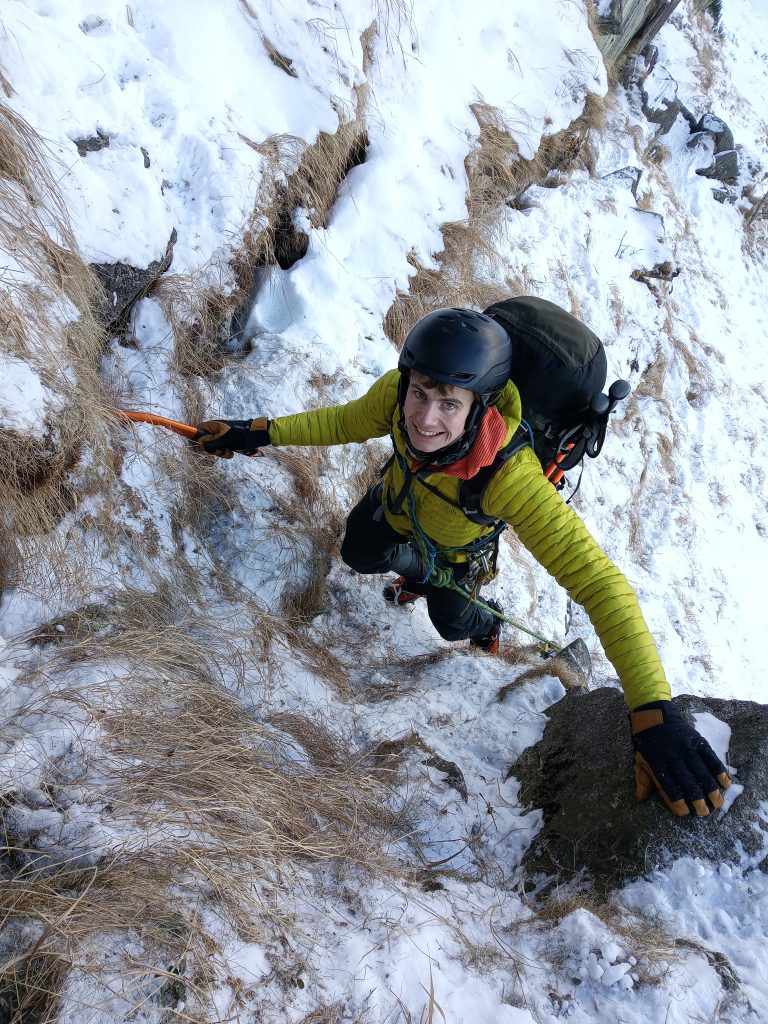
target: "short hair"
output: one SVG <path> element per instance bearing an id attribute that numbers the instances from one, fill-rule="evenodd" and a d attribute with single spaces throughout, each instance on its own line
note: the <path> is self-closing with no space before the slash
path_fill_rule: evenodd
<path id="1" fill-rule="evenodd" d="M 461 387 L 447 382 L 435 380 L 416 370 L 410 370 L 410 382 L 415 384 L 425 390 L 432 390 L 436 389 L 441 396 L 451 395 L 450 394 Z M 414 380 L 414 375 L 418 375 L 419 380 Z"/>

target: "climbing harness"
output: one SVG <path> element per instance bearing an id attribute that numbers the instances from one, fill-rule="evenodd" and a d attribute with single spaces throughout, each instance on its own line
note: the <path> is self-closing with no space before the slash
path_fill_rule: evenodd
<path id="1" fill-rule="evenodd" d="M 513 619 L 477 596 L 477 591 L 482 584 L 496 575 L 496 557 L 498 549 L 498 540 L 506 526 L 502 522 L 490 533 L 467 545 L 438 549 L 422 528 L 417 519 L 413 491 L 409 489 L 406 502 L 414 540 L 426 566 L 426 572 L 419 582 L 453 590 L 466 598 L 468 603 L 474 604 L 506 623 L 539 641 L 544 647 L 542 654 L 546 657 L 554 656 L 562 649 L 560 645 Z M 437 557 L 452 552 L 463 552 L 480 558 L 481 571 L 476 573 L 470 568 L 468 575 L 472 577 L 472 586 L 469 591 L 457 583 L 452 568 L 436 564 Z M 489 547 L 493 547 L 493 571 L 483 578 L 482 565 L 487 563 L 485 552 Z"/>

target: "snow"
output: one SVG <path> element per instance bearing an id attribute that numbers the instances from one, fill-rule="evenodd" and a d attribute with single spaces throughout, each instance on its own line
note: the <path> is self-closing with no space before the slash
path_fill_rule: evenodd
<path id="1" fill-rule="evenodd" d="M 46 417 L 53 417 L 62 403 L 42 382 L 38 373 L 25 361 L 6 353 L 0 353 L 0 378 L 2 382 L 2 392 L 0 392 L 0 412 L 6 429 L 15 429 L 23 432 L 30 431 L 42 435 Z"/>
<path id="2" fill-rule="evenodd" d="M 200 644 L 214 635 L 220 681 L 246 719 L 286 711 L 330 722 L 357 751 L 406 735 L 417 736 L 401 798 L 419 795 L 418 859 L 405 841 L 396 849 L 404 876 L 375 878 L 356 868 L 297 868 L 280 891 L 298 939 L 239 934 L 217 918 L 216 1005 L 220 1019 L 311 1020 L 318 1007 L 338 1006 L 333 1021 L 447 1020 L 456 1024 L 715 1020 L 739 1024 L 768 1019 L 766 850 L 733 864 L 684 858 L 615 892 L 607 904 L 568 905 L 546 923 L 538 920 L 518 866 L 541 821 L 541 809 L 523 806 L 508 766 L 544 732 L 547 708 L 564 694 L 562 684 L 535 655 L 517 665 L 440 642 L 420 604 L 404 610 L 383 605 L 379 580 L 352 576 L 334 555 L 327 570 L 325 601 L 308 634 L 317 648 L 347 659 L 352 692 L 345 694 L 287 643 L 279 647 L 280 672 L 266 671 L 238 628 L 253 601 L 275 609 L 292 584 L 305 582 L 313 537 L 293 533 L 291 470 L 272 455 L 213 467 L 205 481 L 201 530 L 185 519 L 189 494 L 170 480 L 184 456 L 177 438 L 137 425 L 115 457 L 116 488 L 100 496 L 92 476 L 54 535 L 87 569 L 79 602 L 54 578 L 39 590 L 6 589 L 0 605 L 0 795 L 8 799 L 5 827 L 44 855 L 89 867 L 105 852 L 143 849 L 144 836 L 114 815 L 104 793 L 113 778 L 103 725 L 132 669 L 117 645 L 113 657 L 70 663 L 56 651 L 109 632 L 96 617 L 83 634 L 68 617 L 91 603 L 117 615 L 122 597 L 171 592 L 165 615 Z M 363 86 L 369 90 L 366 161 L 349 172 L 324 226 L 299 215 L 310 248 L 294 267 L 267 272 L 248 319 L 249 354 L 199 385 L 194 407 L 210 416 L 276 416 L 360 396 L 398 358 L 381 325 L 398 291 L 407 291 L 417 265 L 438 269 L 445 225 L 466 219 L 466 160 L 479 138 L 472 104 L 500 108 L 525 159 L 607 90 L 606 74 L 581 4 L 544 0 L 531 7 L 489 0 L 470 15 L 460 0 L 415 0 L 413 5 L 287 0 L 279 4 L 123 0 L 7 0 L 0 21 L 0 65 L 13 91 L 5 102 L 43 137 L 85 258 L 144 267 L 163 253 L 173 228 L 179 233 L 171 272 L 183 285 L 224 280 L 268 173 L 265 140 L 313 142 L 353 114 Z M 685 147 L 688 127 L 679 121 L 653 156 L 654 129 L 619 85 L 591 172 L 574 169 L 555 187 L 531 186 L 520 209 L 501 208 L 494 226 L 496 285 L 514 280 L 578 313 L 606 343 L 610 376 L 629 379 L 634 394 L 615 411 L 601 462 L 587 467 L 575 507 L 636 588 L 674 691 L 764 702 L 764 680 L 755 640 L 763 634 L 768 555 L 768 509 L 761 455 L 768 424 L 768 363 L 765 253 L 746 239 L 744 205 L 716 202 L 710 181 L 696 174 L 708 155 Z M 733 131 L 744 177 L 765 189 L 768 19 L 759 0 L 727 0 L 721 38 L 702 33 L 692 0 L 685 0 L 658 36 L 659 62 L 647 88 L 723 119 Z M 130 344 L 111 341 L 101 370 L 122 404 L 183 419 L 190 409 L 190 386 L 174 370 L 173 333 L 161 295 L 144 299 L 132 314 Z M 140 934 L 105 928 L 67 983 L 60 1019 L 76 1024 L 159 1019 L 165 1010 L 150 999 L 163 974 L 123 983 L 145 950 Z M 493 594 L 529 626 L 564 643 L 581 634 L 592 650 L 597 684 L 616 685 L 586 618 L 537 564 L 506 546 Z M 5 428 L 34 433 L 63 408 L 38 365 L 0 351 L 0 410 Z M 331 451 L 315 508 L 349 509 L 363 448 Z M 696 716 L 697 727 L 725 760 L 731 731 L 711 714 Z M 426 750 L 461 767 L 466 801 L 427 760 Z M 652 288 L 630 275 L 666 262 L 681 273 Z M 113 518 L 118 554 L 97 531 L 106 507 Z M 74 143 L 99 133 L 110 145 L 81 157 Z M 100 989 L 86 967 L 101 960 L 112 980 Z M 715 50 L 712 82 L 702 77 L 702 46 Z M 619 170 L 641 167 L 636 199 Z M 370 63 L 360 37 L 378 16 Z M 291 61 L 292 75 L 269 60 L 269 45 Z M 40 644 L 32 634 L 53 621 L 54 642 Z M 408 675 L 394 656 L 423 659 Z M 734 781 L 721 817 L 744 790 Z M 9 252 L 0 273 L 22 274 Z M 253 890 L 254 908 L 273 898 Z M 194 599 L 181 589 L 194 576 Z"/>

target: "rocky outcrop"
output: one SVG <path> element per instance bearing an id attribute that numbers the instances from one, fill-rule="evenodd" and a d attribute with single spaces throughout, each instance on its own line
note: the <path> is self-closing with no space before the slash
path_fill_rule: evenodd
<path id="1" fill-rule="evenodd" d="M 707 819 L 673 817 L 657 797 L 640 804 L 634 797 L 632 753 L 626 707 L 619 689 L 603 688 L 588 692 L 573 689 L 547 712 L 550 719 L 541 741 L 525 751 L 508 772 L 520 781 L 520 800 L 544 811 L 544 825 L 525 857 L 524 864 L 529 873 L 556 876 L 563 882 L 580 875 L 604 886 L 642 875 L 678 856 L 689 855 L 717 861 L 736 861 L 743 855 L 768 851 L 768 707 L 749 702 L 682 696 L 675 701 L 694 725 L 693 715 L 708 713 L 731 728 L 729 763 L 736 772 L 725 811 L 716 811 Z"/>
<path id="2" fill-rule="evenodd" d="M 727 185 L 736 185 L 739 175 L 739 165 L 732 132 L 722 119 L 711 113 L 705 113 L 696 125 L 688 143 L 689 147 L 703 145 L 709 155 L 709 162 L 704 166 L 696 170 L 702 176 L 716 179 Z"/>
<path id="3" fill-rule="evenodd" d="M 698 118 L 678 97 L 678 84 L 665 68 L 657 64 L 658 52 L 655 46 L 647 45 L 628 62 L 623 79 L 625 87 L 639 91 L 643 113 L 651 123 L 658 125 L 657 139 L 675 132 L 687 133 L 685 145 L 693 157 L 693 166 L 699 175 L 716 180 L 724 185 L 726 189 L 712 189 L 717 200 L 734 200 L 739 196 L 735 189 L 740 177 L 739 159 L 732 132 L 724 120 L 709 110 Z"/>
<path id="4" fill-rule="evenodd" d="M 147 268 L 138 268 L 120 262 L 109 264 L 90 264 L 91 268 L 98 278 L 104 289 L 99 302 L 94 304 L 94 309 L 99 320 L 105 328 L 109 337 L 119 334 L 126 328 L 132 307 L 152 291 L 161 275 L 167 272 L 171 265 L 173 257 L 173 249 L 177 239 L 177 231 L 173 229 L 163 256 L 150 263 Z"/>
<path id="5" fill-rule="evenodd" d="M 638 51 L 651 41 L 679 4 L 681 0 L 611 0 L 607 13 L 599 15 L 600 34 L 598 38 L 598 44 L 606 60 L 614 61 L 625 54 Z"/>

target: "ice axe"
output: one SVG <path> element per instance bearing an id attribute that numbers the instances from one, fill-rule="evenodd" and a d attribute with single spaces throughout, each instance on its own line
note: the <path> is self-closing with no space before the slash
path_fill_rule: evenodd
<path id="1" fill-rule="evenodd" d="M 143 423 L 166 428 L 190 441 L 195 441 L 205 436 L 207 432 L 192 425 L 166 417 L 144 411 L 132 410 L 112 410 L 118 418 L 131 423 Z M 249 457 L 262 455 L 261 450 L 243 451 L 237 453 Z"/>

